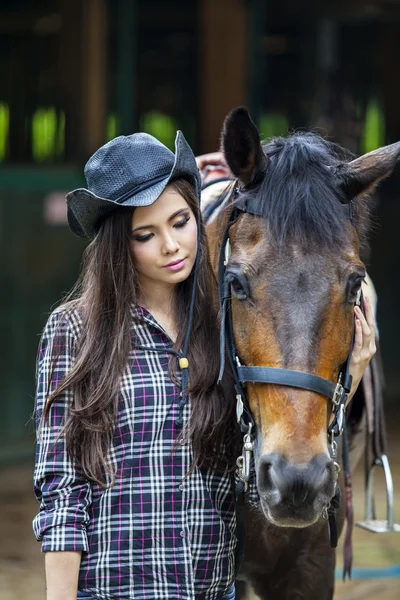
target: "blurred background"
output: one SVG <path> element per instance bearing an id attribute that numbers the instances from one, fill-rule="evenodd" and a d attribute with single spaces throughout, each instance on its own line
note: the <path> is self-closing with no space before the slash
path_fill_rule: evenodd
<path id="1" fill-rule="evenodd" d="M 64 196 L 67 191 L 84 185 L 83 164 L 100 145 L 117 135 L 146 130 L 172 148 L 176 130 L 181 128 L 196 154 L 217 150 L 223 118 L 235 105 L 247 105 L 264 139 L 304 127 L 322 133 L 358 155 L 400 139 L 400 0 L 119 0 L 0 0 L 0 320 L 1 326 L 0 371 L 3 393 L 0 405 L 1 527 L 10 537 L 0 549 L 0 600 L 29 597 L 17 586 L 29 585 L 31 600 L 44 597 L 42 564 L 38 545 L 30 532 L 30 521 L 37 504 L 29 497 L 34 441 L 33 428 L 30 417 L 33 410 L 35 357 L 41 331 L 50 311 L 77 278 L 84 242 L 68 232 Z M 364 257 L 378 294 L 378 320 L 386 381 L 385 400 L 392 438 L 396 441 L 400 390 L 398 347 L 400 331 L 395 290 L 399 259 L 400 167 L 380 187 L 372 202 L 373 226 L 370 249 Z M 369 567 L 400 565 L 400 536 L 388 546 L 379 541 L 386 559 L 371 558 Z M 391 457 L 396 486 L 399 481 L 399 455 L 395 441 Z"/>

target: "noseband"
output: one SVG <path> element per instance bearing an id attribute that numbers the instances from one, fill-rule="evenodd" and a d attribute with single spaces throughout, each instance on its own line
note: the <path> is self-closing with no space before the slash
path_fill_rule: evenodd
<path id="1" fill-rule="evenodd" d="M 345 421 L 345 408 L 347 396 L 350 391 L 352 378 L 349 372 L 349 365 L 354 342 L 354 333 L 349 355 L 339 371 L 338 379 L 336 383 L 311 373 L 288 369 L 263 366 L 246 366 L 241 364 L 235 344 L 234 338 L 231 302 L 231 287 L 226 275 L 226 267 L 229 261 L 230 251 L 229 231 L 231 227 L 241 215 L 247 213 L 261 216 L 254 208 L 249 201 L 242 205 L 235 199 L 234 204 L 224 234 L 221 247 L 218 269 L 218 289 L 221 318 L 220 343 L 220 365 L 219 381 L 221 380 L 225 365 L 225 355 L 227 355 L 235 381 L 237 421 L 244 436 L 243 452 L 238 461 L 238 476 L 246 491 L 250 475 L 250 464 L 256 426 L 250 410 L 248 401 L 243 384 L 248 383 L 260 383 L 287 386 L 314 392 L 327 398 L 333 405 L 333 418 L 327 429 L 328 440 L 332 459 L 336 458 L 336 439 L 342 434 Z M 335 461 L 336 481 L 340 466 Z M 344 209 L 351 209 L 350 205 L 343 205 Z M 358 303 L 362 300 L 360 295 Z"/>

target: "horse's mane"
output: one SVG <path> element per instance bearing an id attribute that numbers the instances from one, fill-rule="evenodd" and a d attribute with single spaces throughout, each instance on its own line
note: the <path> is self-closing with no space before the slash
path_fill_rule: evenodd
<path id="1" fill-rule="evenodd" d="M 257 214 L 267 218 L 270 233 L 279 246 L 290 240 L 305 244 L 336 248 L 343 244 L 346 237 L 345 221 L 349 219 L 349 213 L 343 193 L 335 176 L 335 167 L 352 159 L 352 155 L 336 144 L 329 142 L 316 134 L 297 132 L 286 137 L 275 138 L 263 147 L 267 160 L 266 169 L 256 183 L 239 191 L 236 202 L 241 203 L 249 199 Z M 367 216 L 365 203 L 351 201 L 351 220 L 359 235 L 363 238 L 367 223 Z"/>

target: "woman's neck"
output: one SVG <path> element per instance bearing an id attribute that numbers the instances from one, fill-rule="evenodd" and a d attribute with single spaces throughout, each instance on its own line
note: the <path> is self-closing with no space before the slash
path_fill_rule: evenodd
<path id="1" fill-rule="evenodd" d="M 172 318 L 174 314 L 174 287 L 159 286 L 155 284 L 150 286 L 146 289 L 142 289 L 139 294 L 139 298 L 138 303 L 151 312 L 155 312 L 160 313 Z"/>
<path id="2" fill-rule="evenodd" d="M 144 295 L 143 292 L 139 297 L 139 304 L 150 312 L 171 339 L 174 344 L 176 340 L 178 333 L 176 319 L 174 309 L 174 299 L 173 294 L 166 295 L 165 290 L 159 290 L 159 296 L 153 293 Z"/>

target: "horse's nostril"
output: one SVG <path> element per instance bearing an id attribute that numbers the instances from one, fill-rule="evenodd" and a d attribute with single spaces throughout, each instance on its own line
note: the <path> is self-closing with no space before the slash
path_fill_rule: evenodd
<path id="1" fill-rule="evenodd" d="M 261 457 L 258 470 L 258 486 L 260 494 L 266 496 L 273 494 L 276 501 L 288 503 L 293 506 L 301 506 L 306 502 L 313 502 L 319 493 L 329 496 L 335 476 L 334 463 L 329 457 L 321 454 L 315 457 L 308 463 L 303 466 L 299 466 L 291 463 L 282 456 L 277 454 L 272 454 Z"/>
<path id="2" fill-rule="evenodd" d="M 260 462 L 258 473 L 258 486 L 260 490 L 265 493 L 271 489 L 273 484 L 272 480 L 271 475 L 272 464 L 271 457 L 267 456 L 262 456 Z"/>

